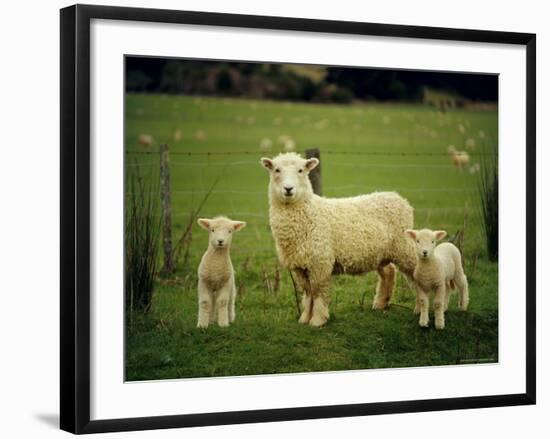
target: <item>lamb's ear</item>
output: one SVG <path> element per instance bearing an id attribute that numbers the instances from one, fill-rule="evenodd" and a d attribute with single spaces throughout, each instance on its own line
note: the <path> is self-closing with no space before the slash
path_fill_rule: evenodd
<path id="1" fill-rule="evenodd" d="M 205 218 L 201 218 L 197 221 L 199 225 L 199 226 L 208 231 L 210 230 L 210 220 Z"/>
<path id="2" fill-rule="evenodd" d="M 316 158 L 311 158 L 307 160 L 306 159 L 305 167 L 307 170 L 309 172 L 319 165 L 319 160 Z"/>
<path id="3" fill-rule="evenodd" d="M 273 163 L 271 159 L 263 157 L 260 161 L 263 167 L 269 170 L 272 170 L 273 168 Z"/>
<path id="4" fill-rule="evenodd" d="M 438 231 L 434 231 L 434 234 L 437 241 L 438 239 L 438 241 L 442 239 L 446 236 L 447 236 L 447 232 L 442 230 Z"/>
<path id="5" fill-rule="evenodd" d="M 405 230 L 405 232 L 408 236 L 414 240 L 416 240 L 417 236 L 417 232 L 415 230 L 411 229 L 409 229 Z"/>
<path id="6" fill-rule="evenodd" d="M 233 228 L 235 231 L 239 231 L 245 227 L 246 226 L 246 222 L 238 221 L 233 221 Z"/>

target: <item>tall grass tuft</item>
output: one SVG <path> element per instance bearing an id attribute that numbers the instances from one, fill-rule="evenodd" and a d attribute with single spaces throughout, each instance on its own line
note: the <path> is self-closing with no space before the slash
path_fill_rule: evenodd
<path id="1" fill-rule="evenodd" d="M 158 178 L 154 178 L 153 172 L 144 179 L 137 162 L 136 166 L 128 167 L 129 171 L 127 175 L 125 207 L 125 286 L 126 308 L 130 311 L 148 311 L 151 305 L 154 286 L 154 280 L 157 269 L 161 228 L 160 201 Z"/>
<path id="2" fill-rule="evenodd" d="M 498 148 L 495 143 L 488 155 L 483 155 L 481 161 L 479 185 L 479 189 L 481 204 L 481 217 L 486 240 L 486 246 L 489 260 L 493 262 L 498 261 L 498 197 L 499 193 L 498 188 Z"/>

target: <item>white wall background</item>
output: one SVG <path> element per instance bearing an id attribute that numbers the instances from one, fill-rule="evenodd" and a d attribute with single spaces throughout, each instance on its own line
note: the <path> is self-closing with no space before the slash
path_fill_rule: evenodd
<path id="1" fill-rule="evenodd" d="M 71 3 L 57 0 L 45 2 L 32 1 L 4 3 L 1 16 L 0 61 L 0 189 L 0 271 L 2 278 L 0 285 L 0 434 L 4 437 L 59 437 L 66 434 L 58 430 L 58 379 L 59 195 L 59 79 L 59 8 Z M 495 1 L 464 0 L 459 2 L 393 0 L 386 2 L 361 2 L 350 0 L 329 3 L 282 0 L 275 2 L 256 2 L 252 0 L 220 0 L 94 1 L 89 3 L 330 19 L 527 32 L 537 33 L 538 57 L 538 126 L 538 273 L 542 274 L 550 258 L 541 251 L 550 241 L 543 228 L 550 220 L 549 196 L 550 176 L 543 168 L 550 165 L 550 153 L 541 146 L 549 142 L 548 128 L 550 89 L 544 78 L 550 77 L 550 34 L 544 2 L 529 0 L 508 3 Z M 447 438 L 492 436 L 515 437 L 529 434 L 540 438 L 549 430 L 544 418 L 550 408 L 550 381 L 543 370 L 548 368 L 550 351 L 548 341 L 550 326 L 543 316 L 549 307 L 539 275 L 538 286 L 538 406 L 292 422 L 116 434 L 111 437 L 171 437 L 210 438 L 218 436 L 247 438 L 296 437 L 300 435 L 327 438 L 346 434 L 359 437 L 424 437 L 441 433 Z"/>

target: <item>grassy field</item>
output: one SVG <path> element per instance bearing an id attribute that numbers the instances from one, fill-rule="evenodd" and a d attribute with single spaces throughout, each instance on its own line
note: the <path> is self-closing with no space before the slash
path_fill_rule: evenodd
<path id="1" fill-rule="evenodd" d="M 454 169 L 446 150 L 450 145 L 470 151 L 472 165 L 480 161 L 480 154 L 497 142 L 498 112 L 455 110 L 443 114 L 428 106 L 394 104 L 326 105 L 153 95 L 127 95 L 126 100 L 126 156 L 129 172 L 138 168 L 143 175 L 158 173 L 158 144 L 165 142 L 170 144 L 174 240 L 180 237 L 192 212 L 214 182 L 218 182 L 200 213 L 204 218 L 221 214 L 249 223 L 234 239 L 231 252 L 239 290 L 236 321 L 228 330 L 212 326 L 205 331 L 197 330 L 196 269 L 207 244 L 207 234 L 195 224 L 186 265 L 180 258 L 175 275 L 158 277 L 151 310 L 145 315 L 134 313 L 128 316 L 126 346 L 126 379 L 134 380 L 455 364 L 498 360 L 498 266 L 487 259 L 479 216 L 478 173 Z M 465 269 L 470 282 L 470 311 L 460 314 L 453 296 L 445 330 L 421 329 L 413 313 L 414 294 L 401 275 L 389 310 L 378 312 L 370 310 L 377 275 L 333 277 L 330 321 L 322 330 L 298 325 L 294 290 L 288 273 L 278 265 L 268 222 L 267 175 L 258 158 L 277 154 L 283 146 L 276 141 L 282 134 L 294 138 L 298 152 L 314 146 L 321 149 L 324 195 L 333 197 L 354 195 L 380 190 L 395 190 L 408 199 L 415 208 L 415 228 L 446 229 L 451 237 L 463 229 Z M 139 134 L 151 134 L 155 140 L 151 146 L 138 145 Z M 267 137 L 273 142 L 272 152 L 260 152 L 260 141 Z M 278 292 L 272 288 L 277 271 L 281 280 Z M 181 139 L 173 140 L 176 129 L 181 131 Z"/>

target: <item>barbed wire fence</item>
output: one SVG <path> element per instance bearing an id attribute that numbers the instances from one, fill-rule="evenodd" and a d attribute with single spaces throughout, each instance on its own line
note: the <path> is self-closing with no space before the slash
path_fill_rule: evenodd
<path id="1" fill-rule="evenodd" d="M 167 144 L 162 144 L 159 150 L 126 150 L 126 167 L 152 167 L 160 170 L 163 242 L 164 272 L 170 273 L 174 271 L 176 265 L 174 260 L 176 251 L 182 242 L 190 243 L 192 228 L 200 209 L 182 209 L 177 203 L 173 204 L 174 195 L 181 197 L 201 197 L 201 209 L 210 195 L 222 196 L 232 206 L 225 214 L 231 217 L 254 222 L 258 227 L 268 229 L 269 223 L 267 204 L 267 182 L 263 189 L 255 188 L 248 189 L 214 185 L 205 176 L 205 170 L 217 169 L 214 173 L 233 172 L 238 179 L 238 168 L 244 166 L 259 166 L 259 159 L 262 154 L 258 151 L 171 151 Z M 449 156 L 445 153 L 422 152 L 366 151 L 340 151 L 310 149 L 298 151 L 308 157 L 330 156 L 330 168 L 383 169 L 403 170 L 415 168 L 432 172 L 450 172 L 452 165 L 436 163 L 377 163 L 346 159 L 354 157 L 436 157 Z M 264 233 L 260 233 L 257 227 L 251 232 L 255 234 L 253 244 L 240 244 L 235 247 L 235 254 L 243 260 L 251 256 L 272 255 L 276 258 L 275 248 L 272 241 L 266 242 Z M 445 194 L 461 193 L 475 190 L 459 187 L 416 186 L 412 184 L 405 187 L 392 187 L 395 191 L 408 194 L 441 194 L 443 199 Z M 357 184 L 343 184 L 324 188 L 332 196 L 347 196 L 376 191 L 379 187 Z M 433 213 L 455 213 L 462 219 L 465 214 L 464 207 L 450 206 L 435 206 L 433 207 L 415 207 L 415 213 L 424 214 L 429 218 Z M 249 197 L 266 200 L 265 208 L 261 211 L 250 209 L 236 208 L 231 201 L 232 196 L 239 197 Z M 170 173 L 174 177 L 186 172 L 190 169 L 198 172 L 199 177 L 192 187 L 180 187 L 176 178 L 170 180 Z M 174 233 L 172 226 L 173 219 L 178 223 L 184 222 L 182 236 L 173 245 Z M 314 190 L 321 195 L 323 184 L 322 175 L 319 168 L 317 173 L 313 174 Z M 131 156 L 140 156 L 141 161 L 127 160 Z M 452 224 L 438 224 L 439 227 L 448 227 Z M 186 156 L 194 160 L 185 160 Z"/>

